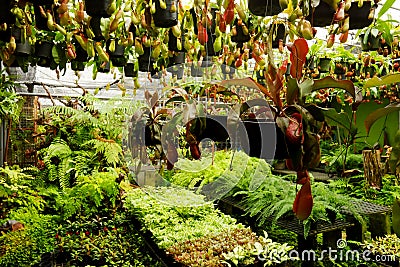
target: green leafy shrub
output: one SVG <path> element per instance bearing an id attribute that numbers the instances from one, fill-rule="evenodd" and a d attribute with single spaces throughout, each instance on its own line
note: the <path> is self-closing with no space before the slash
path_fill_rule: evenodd
<path id="1" fill-rule="evenodd" d="M 57 217 L 49 215 L 45 215 L 39 214 L 37 210 L 29 208 L 23 208 L 9 214 L 9 218 L 16 220 L 24 224 L 24 228 L 16 231 L 8 232 L 2 232 L 0 236 L 0 266 L 30 266 L 40 261 L 40 258 L 43 253 L 52 252 L 54 248 L 57 225 L 56 221 Z"/>
<path id="2" fill-rule="evenodd" d="M 208 234 L 217 233 L 228 229 L 243 228 L 244 226 L 240 224 L 236 224 L 236 220 L 215 209 L 212 203 L 205 202 L 203 196 L 195 194 L 187 190 L 169 187 L 151 188 L 145 188 L 146 192 L 140 189 L 135 189 L 127 193 L 124 206 L 130 215 L 137 217 L 145 228 L 151 231 L 159 247 L 166 248 L 178 242 L 195 239 Z"/>
<path id="3" fill-rule="evenodd" d="M 147 252 L 143 241 L 141 237 L 131 224 L 121 216 L 115 217 L 104 217 L 96 219 L 88 220 L 67 221 L 63 226 L 59 228 L 56 237 L 56 245 L 59 251 L 67 255 L 65 264 L 83 266 L 89 265 L 96 266 L 159 266 L 161 265 L 152 259 Z"/>
<path id="4" fill-rule="evenodd" d="M 33 182 L 34 178 L 32 175 L 26 173 L 26 171 L 30 171 L 32 169 L 22 169 L 15 165 L 10 167 L 11 166 L 0 167 L 0 219 L 6 218 L 8 213 L 21 207 L 29 207 L 33 209 L 42 209 L 44 205 L 44 201 L 40 198 L 35 190 L 31 186 Z"/>
<path id="5" fill-rule="evenodd" d="M 234 152 L 221 150 L 216 152 L 213 159 L 210 155 L 204 156 L 199 160 L 179 159 L 175 166 L 177 170 L 173 172 L 167 172 L 163 175 L 166 179 L 175 185 L 191 188 L 199 187 L 200 192 L 204 185 L 215 182 L 216 190 L 223 192 L 228 192 L 228 195 L 233 195 L 235 192 L 243 190 L 254 190 L 261 184 L 264 179 L 271 175 L 271 166 L 264 160 L 253 157 L 249 157 L 246 153 L 239 151 Z"/>
<path id="6" fill-rule="evenodd" d="M 56 198 L 56 207 L 62 215 L 65 220 L 74 216 L 79 217 L 89 217 L 97 215 L 100 216 L 109 214 L 115 212 L 117 198 L 119 194 L 119 183 L 116 182 L 119 177 L 119 175 L 115 170 L 111 172 L 95 172 L 89 176 L 79 176 L 75 186 L 71 188 L 68 188 Z"/>

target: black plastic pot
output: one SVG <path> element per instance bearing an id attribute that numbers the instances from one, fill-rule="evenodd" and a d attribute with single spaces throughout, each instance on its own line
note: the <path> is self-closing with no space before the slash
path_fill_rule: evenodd
<path id="1" fill-rule="evenodd" d="M 162 9 L 160 6 L 160 2 L 159 0 L 155 0 L 155 3 L 156 11 L 153 16 L 154 23 L 156 27 L 167 28 L 177 25 L 178 21 L 178 8 L 176 5 L 176 12 L 170 12 L 172 4 L 177 5 L 177 1 L 171 0 L 165 0 L 166 4 L 166 9 Z"/>
<path id="2" fill-rule="evenodd" d="M 101 27 L 100 29 L 101 17 L 99 16 L 92 16 L 89 24 L 95 36 L 93 39 L 95 41 L 99 41 L 104 40 L 104 36 L 102 34 Z"/>
<path id="3" fill-rule="evenodd" d="M 17 43 L 21 41 L 22 33 L 22 29 L 15 26 L 12 26 L 11 29 L 11 34 L 15 39 L 15 40 Z"/>
<path id="4" fill-rule="evenodd" d="M 318 64 L 318 68 L 319 72 L 329 72 L 330 70 L 330 65 L 331 59 L 329 58 L 320 58 Z"/>
<path id="5" fill-rule="evenodd" d="M 52 57 L 52 53 L 53 43 L 48 41 L 39 41 L 35 43 L 35 54 L 37 57 L 49 59 Z"/>
<path id="6" fill-rule="evenodd" d="M 170 51 L 179 52 L 180 52 L 184 51 L 184 38 L 181 38 L 181 49 L 178 49 L 177 45 L 178 39 L 179 38 L 175 37 L 172 31 L 173 30 L 169 30 L 168 48 Z"/>
<path id="7" fill-rule="evenodd" d="M 257 119 L 252 120 L 243 121 L 245 133 L 239 126 L 239 135 L 245 138 L 246 134 L 248 139 L 244 138 L 241 138 L 241 147 L 249 156 L 256 157 L 268 160 L 277 159 L 283 159 L 287 158 L 287 155 L 285 141 L 283 133 L 274 121 L 265 120 Z"/>
<path id="8" fill-rule="evenodd" d="M 107 43 L 107 53 L 109 54 L 110 58 L 120 58 L 124 57 L 124 55 L 125 47 L 117 42 L 119 41 L 117 40 L 115 40 L 115 49 L 112 53 L 109 49 L 110 44 L 111 40 L 108 40 Z"/>
<path id="9" fill-rule="evenodd" d="M 74 60 L 80 62 L 86 62 L 88 60 L 88 56 L 87 52 L 83 49 L 79 43 L 78 43 L 74 45 L 75 47 L 76 56 Z"/>
<path id="10" fill-rule="evenodd" d="M 279 2 L 278 0 L 248 0 L 248 5 L 249 11 L 253 14 L 257 16 L 270 16 L 279 14 L 282 11 L 280 7 Z"/>
<path id="11" fill-rule="evenodd" d="M 110 17 L 110 14 L 107 13 L 107 11 L 109 7 L 113 0 L 86 0 L 85 3 L 86 9 L 86 13 L 91 16 L 104 17 Z"/>
<path id="12" fill-rule="evenodd" d="M 335 74 L 339 74 L 340 75 L 345 74 L 348 66 L 348 63 L 343 61 L 338 61 L 340 62 L 335 62 L 335 66 L 334 71 Z"/>
<path id="13" fill-rule="evenodd" d="M 0 41 L 7 42 L 9 42 L 11 37 L 11 30 L 8 26 L 6 30 L 7 31 L 0 31 Z"/>
<path id="14" fill-rule="evenodd" d="M 372 2 L 370 1 L 364 1 L 362 6 L 360 9 L 358 6 L 358 2 L 352 2 L 350 8 L 347 13 L 349 14 L 349 29 L 361 29 L 368 26 L 372 23 L 373 19 L 374 18 L 369 19 L 368 17 L 369 17 L 370 10 L 372 6 Z"/>
<path id="15" fill-rule="evenodd" d="M 126 65 L 127 63 L 127 59 L 123 57 L 110 57 L 111 63 L 112 61 L 113 66 L 118 67 L 122 67 Z"/>
<path id="16" fill-rule="evenodd" d="M 32 47 L 29 41 L 26 40 L 24 43 L 18 43 L 16 44 L 16 48 L 14 53 L 19 56 L 26 56 L 30 55 L 32 51 Z"/>
<path id="17" fill-rule="evenodd" d="M 111 72 L 110 71 L 111 66 L 110 62 L 111 61 L 107 62 L 105 66 L 103 68 L 99 66 L 98 67 L 98 72 L 105 73 Z"/>
<path id="18" fill-rule="evenodd" d="M 134 65 L 136 64 L 132 63 L 127 63 L 124 67 L 124 73 L 125 77 L 136 77 L 138 74 L 138 72 L 134 70 Z"/>
<path id="19" fill-rule="evenodd" d="M 235 70 L 236 70 L 234 63 L 233 62 L 231 66 L 230 66 L 223 64 L 221 66 L 221 70 L 224 75 L 231 75 L 235 74 Z"/>
<path id="20" fill-rule="evenodd" d="M 250 39 L 250 35 L 248 34 L 244 34 L 243 27 L 238 25 L 237 20 L 235 21 L 236 35 L 231 35 L 231 41 L 234 42 L 241 43 L 248 42 Z"/>
<path id="21" fill-rule="evenodd" d="M 276 29 L 276 36 L 272 41 L 272 48 L 279 48 L 279 42 L 281 39 L 284 44 L 285 42 L 286 32 L 286 28 L 284 24 L 278 23 L 280 24 L 275 24 L 273 28 L 272 29 L 274 32 Z"/>
<path id="22" fill-rule="evenodd" d="M 368 35 L 368 38 L 367 43 L 364 43 L 363 41 L 365 34 L 361 34 L 360 37 L 362 51 L 375 51 L 379 49 L 380 47 L 380 42 L 381 36 L 379 33 L 378 36 L 374 36 L 371 34 Z"/>
<path id="23" fill-rule="evenodd" d="M 52 43 L 48 41 L 40 41 L 35 44 L 35 56 L 38 58 L 37 65 L 44 67 L 50 67 L 52 59 L 52 53 L 53 43 Z"/>
<path id="24" fill-rule="evenodd" d="M 0 7 L 1 5 L 0 12 L 0 23 L 7 23 L 7 25 L 11 25 L 14 21 L 15 23 L 15 18 L 11 12 L 11 1 L 9 0 L 0 0 Z"/>
<path id="25" fill-rule="evenodd" d="M 307 20 L 309 20 L 314 27 L 323 27 L 331 25 L 332 19 L 337 10 L 334 9 L 328 4 L 323 1 L 320 1 L 318 6 L 313 10 L 311 7 L 311 0 L 310 2 L 310 13 L 308 17 L 307 15 Z"/>
<path id="26" fill-rule="evenodd" d="M 371 66 L 366 66 L 368 67 L 364 67 L 364 72 L 366 76 L 368 73 L 369 73 L 371 77 L 375 75 L 376 71 L 375 67 Z"/>
<path id="27" fill-rule="evenodd" d="M 83 62 L 78 61 L 74 60 L 72 61 L 71 62 L 71 69 L 75 71 L 84 71 L 85 67 L 85 63 Z"/>
<path id="28" fill-rule="evenodd" d="M 156 71 L 153 66 L 154 60 L 151 56 L 151 52 L 150 47 L 143 47 L 144 51 L 144 54 L 138 57 L 139 71 L 145 72 L 149 72 L 153 75 L 156 74 Z"/>

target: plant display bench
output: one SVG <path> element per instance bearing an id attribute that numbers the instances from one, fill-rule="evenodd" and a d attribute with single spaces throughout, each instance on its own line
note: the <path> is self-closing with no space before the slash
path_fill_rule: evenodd
<path id="1" fill-rule="evenodd" d="M 282 218 L 275 223 L 280 227 L 284 229 L 288 230 L 297 234 L 298 242 L 298 251 L 300 252 L 307 249 L 317 249 L 317 240 L 316 238 L 318 234 L 323 234 L 323 247 L 326 248 L 330 247 L 334 250 L 337 246 L 337 240 L 342 238 L 342 231 L 346 230 L 347 228 L 354 227 L 354 222 L 349 222 L 341 220 L 335 220 L 333 223 L 321 221 L 316 223 L 311 229 L 307 238 L 304 237 L 304 230 L 302 222 L 293 217 L 294 218 Z M 219 208 L 223 211 L 228 214 L 244 214 L 244 207 L 232 197 L 227 197 L 219 200 Z M 272 217 L 270 221 L 272 224 Z"/>
<path id="2" fill-rule="evenodd" d="M 355 202 L 355 204 L 357 211 L 360 215 L 367 216 L 369 220 L 369 229 L 368 229 L 371 233 L 371 237 L 383 236 L 386 234 L 390 233 L 390 218 L 391 208 L 389 207 L 367 202 L 363 201 Z M 351 216 L 349 211 L 345 207 L 341 213 L 348 214 L 349 220 L 354 222 L 354 226 L 347 229 L 347 238 L 350 240 L 359 241 L 363 241 L 364 234 L 366 229 L 363 229 L 361 225 Z"/>

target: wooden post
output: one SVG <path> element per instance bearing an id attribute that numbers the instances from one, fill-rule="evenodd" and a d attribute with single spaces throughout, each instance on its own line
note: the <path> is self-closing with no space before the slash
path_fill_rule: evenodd
<path id="1" fill-rule="evenodd" d="M 377 189 L 381 188 L 382 184 L 382 173 L 380 161 L 380 151 L 376 150 L 363 150 L 362 154 L 363 156 L 364 174 L 366 181 L 366 186 L 370 186 Z"/>

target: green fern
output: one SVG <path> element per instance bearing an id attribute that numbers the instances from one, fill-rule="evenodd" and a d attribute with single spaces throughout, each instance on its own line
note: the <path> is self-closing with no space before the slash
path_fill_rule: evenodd
<path id="1" fill-rule="evenodd" d="M 105 141 L 94 139 L 85 143 L 84 146 L 89 147 L 93 147 L 94 151 L 95 149 L 95 154 L 104 156 L 105 159 L 108 165 L 111 166 L 115 167 L 119 164 L 121 163 L 121 159 L 123 154 L 121 145 L 115 142 L 106 140 Z"/>

